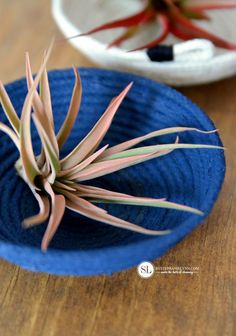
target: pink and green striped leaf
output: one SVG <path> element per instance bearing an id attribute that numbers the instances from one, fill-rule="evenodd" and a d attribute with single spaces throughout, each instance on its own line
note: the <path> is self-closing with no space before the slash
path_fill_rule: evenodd
<path id="1" fill-rule="evenodd" d="M 81 102 L 82 92 L 82 86 L 80 77 L 75 67 L 74 70 L 75 78 L 75 82 L 71 100 L 69 109 L 66 118 L 57 135 L 57 139 L 59 148 L 61 148 L 64 144 L 68 138 L 75 121 L 78 114 Z"/>
<path id="2" fill-rule="evenodd" d="M 35 187 L 35 177 L 40 174 L 40 170 L 39 170 L 33 150 L 33 147 L 31 137 L 31 127 L 30 123 L 31 119 L 31 108 L 34 96 L 41 77 L 52 49 L 53 44 L 51 44 L 48 50 L 44 60 L 41 66 L 33 84 L 30 89 L 27 95 L 23 106 L 21 118 L 20 123 L 20 148 L 23 167 L 28 182 L 31 186 Z"/>
<path id="3" fill-rule="evenodd" d="M 110 126 L 113 119 L 120 105 L 130 89 L 133 83 L 131 83 L 114 99 L 113 99 L 107 109 L 99 120 L 93 128 L 88 134 L 75 148 L 70 154 L 61 161 L 62 169 L 68 169 L 73 167 L 77 165 L 84 159 L 89 155 L 94 152 L 99 145 L 103 139 Z"/>
<path id="4" fill-rule="evenodd" d="M 6 116 L 8 119 L 13 129 L 18 137 L 20 136 L 20 120 L 15 110 L 7 93 L 1 81 L 0 82 L 0 101 Z"/>
<path id="5" fill-rule="evenodd" d="M 204 131 L 199 129 L 187 127 L 170 127 L 172 128 L 167 128 L 159 130 L 146 134 L 146 135 L 135 138 L 109 148 L 102 153 L 99 157 L 99 160 L 112 155 L 123 151 L 135 146 L 136 145 L 146 140 L 161 136 L 175 133 L 179 133 L 189 131 L 195 131 L 200 133 L 207 134 L 215 133 L 217 130 L 208 131 Z"/>
<path id="6" fill-rule="evenodd" d="M 65 198 L 63 195 L 59 195 L 55 194 L 52 188 L 48 182 L 45 182 L 45 183 L 44 187 L 48 194 L 49 194 L 51 201 L 51 212 L 48 225 L 44 235 L 43 238 L 41 246 L 42 251 L 46 251 L 48 247 L 48 246 L 56 232 L 63 216 L 64 215 L 66 203 Z"/>
<path id="7" fill-rule="evenodd" d="M 66 207 L 80 214 L 97 221 L 112 225 L 121 228 L 126 229 L 144 234 L 153 235 L 162 235 L 170 233 L 170 230 L 151 230 L 144 228 L 140 226 L 121 219 L 106 213 L 100 211 L 100 208 L 94 206 L 94 210 L 89 207 L 90 202 L 87 201 L 82 198 L 80 199 L 76 197 L 70 197 L 70 198 L 66 200 Z M 77 200 L 74 199 L 77 198 Z"/>

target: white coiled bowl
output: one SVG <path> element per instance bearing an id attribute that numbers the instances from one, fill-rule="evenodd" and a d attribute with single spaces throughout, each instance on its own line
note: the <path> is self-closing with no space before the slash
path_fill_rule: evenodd
<path id="1" fill-rule="evenodd" d="M 131 53 L 127 53 L 128 50 L 141 45 L 150 40 L 157 34 L 158 26 L 153 30 L 155 24 L 151 24 L 142 34 L 128 41 L 120 48 L 114 48 L 107 50 L 105 45 L 120 34 L 122 30 L 118 29 L 97 33 L 91 36 L 86 36 L 69 40 L 71 44 L 84 53 L 87 57 L 101 66 L 106 68 L 130 72 L 141 75 L 172 85 L 189 85 L 207 83 L 233 76 L 236 72 L 236 52 L 224 50 L 216 49 L 214 57 L 209 60 L 192 60 L 181 62 L 177 61 L 160 63 L 152 62 L 146 58 L 144 50 Z M 88 0 L 84 1 L 80 0 L 52 0 L 52 13 L 59 27 L 64 35 L 68 37 L 84 32 L 101 24 L 115 19 L 127 16 L 138 11 L 142 5 L 142 0 Z M 230 10 L 210 11 L 209 14 L 212 19 L 210 22 L 201 22 L 201 26 L 218 35 L 226 39 L 236 43 L 236 31 L 235 27 L 236 17 L 236 10 Z M 179 42 L 171 36 L 166 42 Z"/>

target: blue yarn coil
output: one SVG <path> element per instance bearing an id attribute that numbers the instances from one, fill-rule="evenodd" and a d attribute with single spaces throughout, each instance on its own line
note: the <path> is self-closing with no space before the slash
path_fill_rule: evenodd
<path id="1" fill-rule="evenodd" d="M 28 186 L 17 176 L 14 165 L 19 153 L 7 136 L 1 132 L 0 137 L 0 257 L 31 271 L 44 272 L 61 275 L 86 275 L 109 274 L 135 266 L 144 260 L 152 260 L 162 255 L 181 240 L 206 218 L 212 208 L 220 190 L 225 174 L 225 161 L 223 151 L 206 149 L 177 150 L 166 156 L 137 165 L 89 182 L 97 186 L 138 196 L 165 197 L 169 200 L 199 208 L 205 213 L 204 217 L 184 212 L 164 209 L 118 205 L 103 205 L 107 210 L 114 215 L 151 229 L 173 229 L 167 236 L 153 237 L 124 230 L 91 220 L 67 210 L 59 229 L 46 254 L 41 252 L 40 243 L 47 223 L 25 231 L 21 225 L 22 219 L 38 212 L 38 206 Z M 138 76 L 111 71 L 84 68 L 80 70 L 83 86 L 83 98 L 80 112 L 69 141 L 63 150 L 64 154 L 73 148 L 91 128 L 104 111 L 110 100 L 122 90 L 130 81 L 134 81 L 134 86 L 122 104 L 103 143 L 113 145 L 158 129 L 177 126 L 195 127 L 205 130 L 215 129 L 214 125 L 205 113 L 181 94 L 166 86 Z M 60 127 L 64 119 L 69 103 L 74 81 L 73 70 L 68 69 L 49 72 L 49 76 L 56 129 Z M 5 86 L 19 115 L 27 91 L 25 79 L 21 79 Z M 222 146 L 222 142 L 217 134 L 206 135 L 193 132 L 180 133 L 180 143 L 202 143 Z M 146 144 L 164 143 L 168 141 L 174 141 L 176 134 L 148 140 Z M 35 151 L 39 150 L 39 141 L 35 128 L 32 132 Z M 0 109 L 0 120 L 7 124 L 3 111 Z"/>

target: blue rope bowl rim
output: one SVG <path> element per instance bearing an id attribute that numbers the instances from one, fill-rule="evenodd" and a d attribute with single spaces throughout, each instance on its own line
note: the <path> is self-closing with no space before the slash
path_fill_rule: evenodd
<path id="1" fill-rule="evenodd" d="M 37 203 L 28 187 L 16 174 L 14 163 L 18 157 L 17 151 L 6 135 L 0 132 L 1 149 L 0 163 L 0 257 L 31 271 L 44 272 L 60 275 L 88 275 L 109 274 L 136 266 L 144 260 L 152 260 L 161 256 L 180 241 L 208 216 L 216 200 L 222 185 L 225 173 L 225 159 L 223 150 L 198 149 L 188 150 L 177 150 L 166 156 L 146 162 L 94 180 L 90 184 L 101 186 L 111 190 L 129 193 L 137 196 L 166 197 L 170 200 L 199 208 L 205 213 L 203 217 L 180 211 L 155 208 L 118 205 L 103 205 L 109 212 L 117 216 L 152 229 L 173 229 L 170 234 L 163 236 L 148 236 L 117 228 L 82 217 L 67 210 L 59 229 L 54 238 L 47 253 L 41 253 L 40 242 L 47 223 L 28 230 L 21 229 L 22 219 L 38 212 Z M 112 125 L 102 144 L 112 145 L 161 128 L 177 126 L 195 127 L 206 130 L 212 130 L 216 127 L 206 114 L 187 98 L 170 87 L 142 77 L 120 72 L 88 68 L 79 69 L 82 78 L 83 94 L 81 109 L 70 138 L 64 149 L 65 153 L 74 147 L 83 136 L 88 132 L 104 111 L 110 100 L 120 92 L 129 82 L 134 81 L 134 86 L 125 99 L 115 117 Z M 49 75 L 56 130 L 61 125 L 68 107 L 74 81 L 72 69 L 50 71 Z M 27 90 L 25 79 L 21 79 L 7 85 L 6 88 L 18 113 L 20 113 Z M 203 143 L 223 146 L 218 134 L 205 135 L 193 132 L 180 133 L 180 142 Z M 163 143 L 175 140 L 175 135 L 148 140 L 145 144 Z M 39 150 L 39 142 L 36 131 L 32 128 L 35 151 Z M 0 109 L 0 119 L 4 124 L 8 122 Z"/>

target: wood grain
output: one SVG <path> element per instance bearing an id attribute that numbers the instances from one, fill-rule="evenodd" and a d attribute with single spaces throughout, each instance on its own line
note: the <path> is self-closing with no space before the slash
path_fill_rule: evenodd
<path id="1" fill-rule="evenodd" d="M 226 147 L 227 162 L 228 168 L 224 187 L 214 210 L 206 222 L 166 255 L 155 262 L 155 266 L 197 266 L 201 269 L 197 275 L 156 275 L 147 281 L 138 277 L 135 269 L 108 276 L 80 278 L 72 277 L 60 277 L 30 273 L 0 260 L 0 335 L 9 336 L 65 336 L 69 335 L 98 336 L 174 335 L 178 336 L 197 335 L 236 335 L 236 305 L 236 206 L 236 134 L 236 77 L 213 84 L 191 88 L 187 88 L 180 90 L 202 107 L 214 121 L 219 129 Z M 29 50 L 32 55 L 33 67 L 39 66 L 42 51 L 48 44 L 52 35 L 59 35 L 50 13 L 50 3 L 46 0 L 37 1 L 27 0 L 16 1 L 12 0 L 0 0 L 0 76 L 5 83 L 24 75 L 24 51 Z M 73 64 L 91 66 L 90 62 L 66 43 L 57 46 L 50 61 L 50 67 L 67 67 Z"/>

